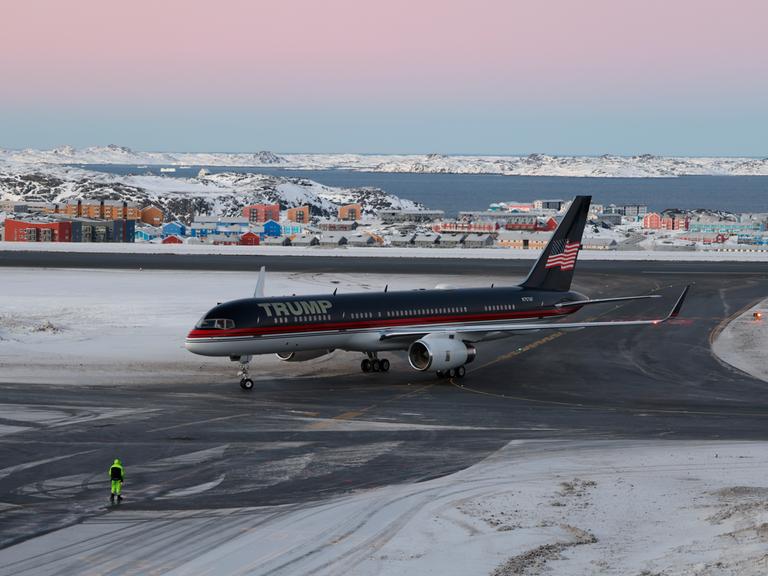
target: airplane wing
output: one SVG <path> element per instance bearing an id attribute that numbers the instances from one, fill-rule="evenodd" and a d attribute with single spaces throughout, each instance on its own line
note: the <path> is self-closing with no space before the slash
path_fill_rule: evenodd
<path id="1" fill-rule="evenodd" d="M 574 306 L 582 306 L 596 304 L 645 299 L 659 298 L 662 296 L 658 294 L 654 294 L 650 295 L 632 296 L 599 299 L 594 299 L 575 301 L 568 301 L 555 304 L 554 307 L 559 308 Z"/>
<path id="2" fill-rule="evenodd" d="M 514 333 L 549 329 L 560 330 L 600 327 L 634 326 L 641 325 L 655 325 L 663 323 L 678 316 L 690 288 L 689 284 L 682 292 L 671 311 L 663 318 L 644 320 L 614 321 L 580 322 L 519 323 L 497 324 L 469 324 L 446 326 L 403 328 L 382 331 L 380 338 L 383 340 L 408 337 L 419 337 L 427 334 L 442 333 L 464 334 L 481 333 L 496 333 L 503 332 Z"/>

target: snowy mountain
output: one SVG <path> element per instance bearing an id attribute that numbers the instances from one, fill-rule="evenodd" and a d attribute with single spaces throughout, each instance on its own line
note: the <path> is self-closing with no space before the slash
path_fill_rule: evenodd
<path id="1" fill-rule="evenodd" d="M 229 216 L 239 214 L 243 206 L 260 202 L 278 203 L 284 208 L 309 204 L 312 213 L 319 216 L 336 215 L 338 206 L 350 203 L 361 203 L 364 213 L 371 214 L 378 208 L 416 208 L 418 204 L 386 193 L 376 188 L 360 188 L 348 189 L 329 187 L 307 179 L 278 177 L 258 174 L 221 173 L 184 179 L 160 176 L 121 176 L 50 164 L 29 166 L 29 164 L 0 162 L 0 200 L 63 202 L 74 198 L 136 201 L 142 206 L 154 204 L 164 208 L 167 219 L 180 219 L 188 223 L 196 213 Z"/>
<path id="2" fill-rule="evenodd" d="M 310 170 L 341 169 L 382 172 L 484 174 L 541 176 L 610 177 L 671 177 L 687 175 L 768 175 L 768 159 L 703 157 L 699 158 L 654 156 L 649 154 L 634 156 L 603 155 L 598 157 L 533 154 L 526 156 L 449 156 L 437 154 L 417 155 L 315 154 L 277 154 L 267 151 L 252 153 L 183 153 L 135 151 L 122 146 L 109 146 L 78 149 L 68 145 L 48 150 L 0 150 L 0 160 L 14 163 L 167 165 L 275 167 Z"/>
<path id="3" fill-rule="evenodd" d="M 135 151 L 127 147 L 111 144 L 106 146 L 77 149 L 71 146 L 63 146 L 48 150 L 25 149 L 21 151 L 0 150 L 0 161 L 20 163 L 85 164 L 174 165 L 263 166 L 285 163 L 284 159 L 268 151 L 238 154 L 196 153 L 175 153 Z"/>

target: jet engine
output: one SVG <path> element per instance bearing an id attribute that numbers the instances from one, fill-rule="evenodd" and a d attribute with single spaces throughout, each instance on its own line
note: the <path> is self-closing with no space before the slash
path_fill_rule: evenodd
<path id="1" fill-rule="evenodd" d="M 454 337 L 454 335 L 436 334 L 426 336 L 412 343 L 408 350 L 408 360 L 412 368 L 420 371 L 433 370 L 440 371 L 460 367 L 473 361 L 476 355 L 476 350 L 474 346 Z"/>
<path id="2" fill-rule="evenodd" d="M 307 351 L 288 352 L 276 353 L 276 356 L 281 360 L 287 362 L 301 362 L 324 356 L 334 351 L 332 350 L 311 350 Z"/>

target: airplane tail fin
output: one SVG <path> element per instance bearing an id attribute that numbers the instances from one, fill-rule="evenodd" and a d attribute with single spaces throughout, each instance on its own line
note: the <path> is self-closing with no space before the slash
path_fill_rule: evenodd
<path id="1" fill-rule="evenodd" d="M 572 279 L 587 217 L 592 196 L 577 196 L 574 200 L 542 253 L 530 271 L 528 276 L 520 286 L 524 288 L 560 291 L 566 291 L 570 289 Z"/>

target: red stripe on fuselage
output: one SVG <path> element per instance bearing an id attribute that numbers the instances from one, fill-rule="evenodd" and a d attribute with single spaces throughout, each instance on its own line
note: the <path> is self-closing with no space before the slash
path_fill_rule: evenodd
<path id="1" fill-rule="evenodd" d="M 385 328 L 401 326 L 439 324 L 512 319 L 526 319 L 566 315 L 577 311 L 582 306 L 573 306 L 547 310 L 507 311 L 495 313 L 467 314 L 463 315 L 390 318 L 372 318 L 363 320 L 309 323 L 310 324 L 283 324 L 223 330 L 206 330 L 194 329 L 189 333 L 188 338 L 204 338 L 248 336 L 253 336 L 265 334 L 290 334 L 295 333 L 366 328 Z M 459 326 L 456 331 L 461 331 Z"/>

